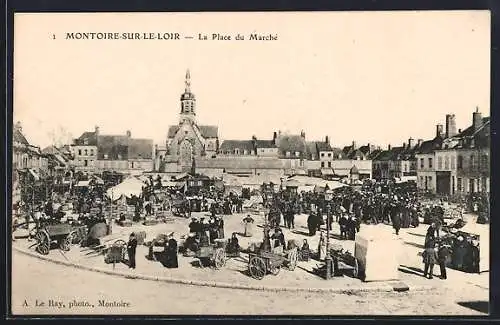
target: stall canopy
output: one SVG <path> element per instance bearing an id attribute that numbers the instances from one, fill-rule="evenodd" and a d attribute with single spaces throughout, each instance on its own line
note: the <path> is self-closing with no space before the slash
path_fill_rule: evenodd
<path id="1" fill-rule="evenodd" d="M 135 177 L 130 177 L 125 179 L 122 183 L 110 188 L 106 191 L 106 195 L 110 198 L 114 199 L 118 199 L 122 196 L 130 197 L 133 195 L 139 196 L 142 192 L 142 188 L 144 184 L 141 180 Z"/>

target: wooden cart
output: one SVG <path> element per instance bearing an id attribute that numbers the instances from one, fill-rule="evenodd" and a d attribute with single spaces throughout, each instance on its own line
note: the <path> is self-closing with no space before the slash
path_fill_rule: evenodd
<path id="1" fill-rule="evenodd" d="M 353 277 L 357 278 L 359 275 L 359 265 L 358 261 L 355 256 L 350 253 L 350 252 L 343 249 L 338 250 L 332 249 L 330 251 L 332 258 L 337 260 L 338 264 L 339 271 L 343 272 L 348 271 L 352 272 Z"/>
<path id="2" fill-rule="evenodd" d="M 116 263 L 120 263 L 124 261 L 125 261 L 125 256 L 126 252 L 127 244 L 124 240 L 118 239 L 110 246 L 106 249 L 105 262 L 108 263 L 112 263 L 114 268 Z"/>
<path id="3" fill-rule="evenodd" d="M 40 254 L 47 255 L 49 254 L 51 246 L 53 242 L 57 242 L 59 249 L 66 251 L 70 251 L 70 246 L 72 242 L 72 238 L 74 231 L 70 224 L 62 223 L 57 224 L 51 224 L 45 225 L 37 231 L 35 235 L 35 239 L 37 243 L 36 249 Z"/>
<path id="4" fill-rule="evenodd" d="M 214 244 L 211 244 L 207 246 L 200 246 L 198 251 L 196 252 L 195 257 L 199 259 L 199 264 L 201 267 L 214 266 L 217 270 L 225 266 L 227 258 L 226 253 L 226 241 L 223 239 L 216 239 Z"/>
<path id="5" fill-rule="evenodd" d="M 298 256 L 297 248 L 294 248 L 283 254 L 278 254 L 271 252 L 262 251 L 255 253 L 249 253 L 248 269 L 251 277 L 255 279 L 259 280 L 263 279 L 266 274 L 270 273 L 274 275 L 278 275 L 282 267 L 287 267 L 290 272 L 294 270 L 297 264 Z"/>

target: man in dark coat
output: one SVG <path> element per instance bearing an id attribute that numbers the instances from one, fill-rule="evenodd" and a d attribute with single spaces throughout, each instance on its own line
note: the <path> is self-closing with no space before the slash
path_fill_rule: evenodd
<path id="1" fill-rule="evenodd" d="M 438 260 L 440 268 L 441 278 L 442 279 L 447 279 L 446 266 L 446 262 L 449 256 L 450 256 L 449 245 L 448 245 L 444 243 L 440 243 L 438 251 Z"/>
<path id="2" fill-rule="evenodd" d="M 397 235 L 399 235 L 399 231 L 401 227 L 401 220 L 399 207 L 397 205 L 393 205 L 390 211 L 391 211 L 391 217 L 394 230 L 395 228 L 396 234 Z"/>
<path id="3" fill-rule="evenodd" d="M 165 249 L 165 253 L 166 257 L 165 266 L 168 268 L 178 268 L 178 255 L 177 257 L 178 246 L 177 242 L 174 238 L 170 238 L 167 245 Z"/>
<path id="4" fill-rule="evenodd" d="M 133 233 L 131 233 L 127 247 L 128 256 L 129 262 L 129 268 L 135 269 L 136 265 L 135 255 L 136 255 L 137 240 L 135 234 Z"/>
<path id="5" fill-rule="evenodd" d="M 307 220 L 308 228 L 309 232 L 309 236 L 313 236 L 316 234 L 317 228 L 316 217 L 314 211 L 313 213 L 312 211 Z"/>

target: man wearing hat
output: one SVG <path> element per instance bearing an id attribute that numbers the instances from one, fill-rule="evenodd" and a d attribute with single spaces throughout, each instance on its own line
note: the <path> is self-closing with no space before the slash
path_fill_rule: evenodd
<path id="1" fill-rule="evenodd" d="M 127 248 L 129 263 L 129 268 L 135 269 L 136 265 L 135 257 L 137 244 L 137 240 L 135 234 L 133 233 L 131 233 L 129 238 L 129 242 L 128 243 Z"/>

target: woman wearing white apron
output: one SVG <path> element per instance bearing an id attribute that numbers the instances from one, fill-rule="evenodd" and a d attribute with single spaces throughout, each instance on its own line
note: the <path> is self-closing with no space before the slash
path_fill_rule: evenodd
<path id="1" fill-rule="evenodd" d="M 326 240 L 324 234 L 324 232 L 321 232 L 320 239 L 318 245 L 318 252 L 319 260 L 324 260 L 326 257 L 327 252 L 326 245 Z"/>

